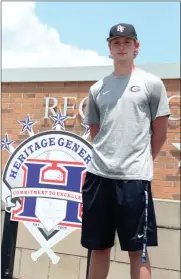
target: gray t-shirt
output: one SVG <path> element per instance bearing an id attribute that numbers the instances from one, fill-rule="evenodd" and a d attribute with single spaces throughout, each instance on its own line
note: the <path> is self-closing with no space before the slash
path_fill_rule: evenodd
<path id="1" fill-rule="evenodd" d="M 87 168 L 88 171 L 101 176 L 114 179 L 137 180 L 146 180 L 151 181 L 153 176 L 153 162 L 151 148 L 151 122 L 158 117 L 170 114 L 166 90 L 164 85 L 161 79 L 140 69 L 136 68 L 129 76 L 116 76 L 112 74 L 97 82 L 90 88 L 84 123 L 91 124 L 100 124 L 100 130 L 93 140 L 92 159 Z"/>

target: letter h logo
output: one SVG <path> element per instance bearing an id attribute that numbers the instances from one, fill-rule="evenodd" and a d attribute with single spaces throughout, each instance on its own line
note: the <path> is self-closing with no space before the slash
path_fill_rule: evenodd
<path id="1" fill-rule="evenodd" d="M 37 197 L 22 197 L 21 206 L 17 209 L 12 211 L 12 220 L 21 221 L 19 220 L 37 223 L 42 223 L 44 227 L 50 230 L 54 228 L 57 225 L 67 226 L 80 228 L 82 219 L 82 204 L 79 199 L 77 202 L 63 198 L 54 196 L 55 190 L 59 190 L 68 191 L 70 196 L 76 193 L 80 195 L 86 174 L 86 168 L 84 164 L 80 162 L 61 162 L 49 160 L 28 159 L 22 168 L 24 172 L 23 186 L 27 189 L 42 190 L 42 192 L 50 193 L 49 198 Z"/>

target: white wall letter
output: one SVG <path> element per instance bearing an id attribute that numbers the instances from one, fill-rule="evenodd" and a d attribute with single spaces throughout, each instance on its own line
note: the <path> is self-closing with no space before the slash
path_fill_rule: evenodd
<path id="1" fill-rule="evenodd" d="M 171 100 L 175 98 L 180 98 L 180 95 L 175 95 L 168 98 L 168 102 L 169 104 Z M 170 116 L 169 119 L 170 120 L 176 120 L 174 121 L 179 120 L 180 120 L 181 117 L 175 118 Z"/>
<path id="2" fill-rule="evenodd" d="M 74 99 L 75 100 L 78 98 L 74 97 L 63 97 L 64 101 L 64 115 L 67 115 L 67 111 L 68 109 L 72 109 L 74 112 L 75 108 L 75 104 L 70 106 L 69 104 L 68 106 L 68 100 L 70 99 Z M 76 117 L 76 113 L 75 115 L 71 117 L 69 115 L 69 119 L 75 119 Z"/>
<path id="3" fill-rule="evenodd" d="M 82 99 L 79 105 L 79 113 L 80 115 L 84 120 L 85 116 L 83 112 L 83 108 L 84 102 L 87 101 L 85 100 L 89 98 L 87 97 L 86 97 Z"/>
<path id="4" fill-rule="evenodd" d="M 52 115 L 56 115 L 56 113 L 54 109 L 58 105 L 58 101 L 57 98 L 53 97 L 44 97 L 46 100 L 45 109 L 45 113 L 44 118 L 47 119 L 49 118 L 48 114 L 48 110 L 50 110 L 52 114 Z M 50 102 L 51 99 L 52 101 L 53 99 L 54 103 L 51 107 L 49 106 Z"/>

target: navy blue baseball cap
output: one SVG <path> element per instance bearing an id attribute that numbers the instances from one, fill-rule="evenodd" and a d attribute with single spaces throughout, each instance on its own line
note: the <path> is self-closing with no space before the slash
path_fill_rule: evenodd
<path id="1" fill-rule="evenodd" d="M 137 34 L 135 29 L 133 25 L 131 24 L 122 23 L 115 25 L 112 27 L 111 27 L 109 34 L 109 38 L 108 36 L 107 41 L 110 41 L 115 38 L 120 37 L 127 37 L 131 38 L 135 40 L 137 40 Z"/>

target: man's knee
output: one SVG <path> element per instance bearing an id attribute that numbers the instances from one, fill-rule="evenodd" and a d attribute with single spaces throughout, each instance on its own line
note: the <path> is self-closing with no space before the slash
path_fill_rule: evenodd
<path id="1" fill-rule="evenodd" d="M 107 248 L 109 249 L 98 250 L 94 250 L 91 252 L 91 256 L 102 257 L 110 257 L 111 248 Z"/>
<path id="2" fill-rule="evenodd" d="M 130 251 L 128 252 L 130 260 L 132 260 L 136 259 L 141 258 L 142 254 L 142 251 Z"/>

